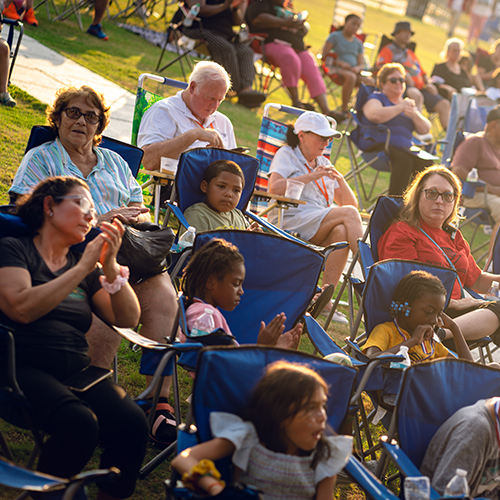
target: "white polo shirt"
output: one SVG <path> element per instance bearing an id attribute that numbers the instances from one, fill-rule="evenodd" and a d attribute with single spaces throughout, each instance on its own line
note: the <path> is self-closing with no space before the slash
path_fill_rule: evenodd
<path id="1" fill-rule="evenodd" d="M 137 142 L 139 147 L 171 139 L 189 131 L 197 127 L 201 127 L 200 123 L 190 110 L 186 105 L 182 98 L 182 91 L 179 91 L 176 95 L 162 100 L 154 104 L 151 108 L 147 110 L 142 119 L 139 130 Z M 231 149 L 236 148 L 236 140 L 231 122 L 226 116 L 216 110 L 213 114 L 206 119 L 203 128 L 212 128 L 218 132 L 222 138 L 225 149 Z M 208 147 L 207 142 L 197 140 L 189 148 L 204 147 Z"/>

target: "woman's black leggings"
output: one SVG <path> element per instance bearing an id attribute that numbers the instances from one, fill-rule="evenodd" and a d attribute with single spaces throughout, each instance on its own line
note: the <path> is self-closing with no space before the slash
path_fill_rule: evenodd
<path id="1" fill-rule="evenodd" d="M 102 484 L 101 488 L 108 493 L 119 498 L 126 498 L 132 495 L 146 449 L 148 437 L 147 421 L 143 412 L 126 393 L 124 389 L 107 379 L 84 392 L 74 393 L 61 382 L 90 364 L 86 355 L 52 349 L 34 350 L 19 348 L 17 352 L 17 376 L 20 387 L 32 405 L 37 419 L 43 429 L 49 436 L 41 451 L 38 466 L 39 471 L 62 477 L 69 477 L 80 472 L 92 456 L 98 443 L 103 447 L 100 466 L 104 468 L 117 467 L 121 472 L 120 478 L 108 484 Z"/>
<path id="2" fill-rule="evenodd" d="M 391 163 L 391 173 L 389 189 L 389 195 L 402 195 L 414 174 L 434 164 L 433 162 L 428 160 L 424 160 L 415 155 L 391 146 L 389 146 L 389 150 Z"/>

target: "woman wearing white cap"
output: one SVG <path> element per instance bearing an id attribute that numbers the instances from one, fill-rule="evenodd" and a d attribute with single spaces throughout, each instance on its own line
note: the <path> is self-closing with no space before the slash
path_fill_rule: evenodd
<path id="1" fill-rule="evenodd" d="M 333 137 L 342 135 L 332 127 L 324 115 L 312 112 L 305 112 L 296 120 L 295 125 L 289 125 L 287 136 L 287 144 L 279 149 L 272 162 L 269 173 L 269 192 L 284 196 L 286 189 L 286 179 L 292 178 L 305 184 L 300 199 L 307 203 L 285 211 L 283 221 L 284 229 L 299 233 L 301 237 L 316 245 L 325 246 L 336 242 L 347 241 L 353 253 L 357 250 L 357 241 L 363 234 L 361 219 L 357 208 L 358 203 L 355 195 L 343 177 L 322 153 Z M 348 257 L 349 248 L 337 250 L 328 257 L 323 276 L 323 286 L 331 284 L 337 285 Z"/>

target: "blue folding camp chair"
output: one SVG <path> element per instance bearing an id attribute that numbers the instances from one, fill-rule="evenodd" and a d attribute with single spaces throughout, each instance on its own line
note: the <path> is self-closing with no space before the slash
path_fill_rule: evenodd
<path id="1" fill-rule="evenodd" d="M 477 133 L 485 129 L 487 115 L 491 109 L 496 106 L 496 103 L 485 97 L 481 98 L 473 97 L 470 100 L 465 113 L 463 131 L 467 133 Z"/>
<path id="2" fill-rule="evenodd" d="M 120 474 L 119 470 L 115 468 L 104 470 L 97 470 L 81 473 L 69 479 L 65 479 L 25 469 L 16 465 L 13 463 L 0 458 L 0 485 L 26 492 L 39 493 L 46 493 L 58 491 L 66 491 L 60 500 L 83 500 L 87 499 L 85 488 L 86 485 L 96 483 L 103 480 L 108 481 Z"/>
<path id="3" fill-rule="evenodd" d="M 139 148 L 115 139 L 109 137 L 103 136 L 101 142 L 98 147 L 111 150 L 119 154 L 127 163 L 134 177 L 137 177 L 144 152 Z M 31 130 L 25 152 L 26 153 L 35 147 L 39 146 L 47 142 L 55 140 L 57 135 L 49 126 L 34 126 Z"/>
<path id="4" fill-rule="evenodd" d="M 404 371 L 394 413 L 391 422 L 388 437 L 383 443 L 383 447 L 404 477 L 421 475 L 419 469 L 430 441 L 441 425 L 460 408 L 473 404 L 482 399 L 500 396 L 500 380 L 498 370 L 462 360 L 448 358 L 411 366 Z M 439 494 L 432 488 L 431 499 L 439 499 Z M 399 445 L 392 444 L 391 440 L 397 432 Z M 381 460 L 378 473 L 382 472 L 383 460 Z"/>
<path id="5" fill-rule="evenodd" d="M 248 402 L 251 392 L 269 364 L 282 359 L 290 362 L 305 363 L 319 373 L 329 384 L 329 396 L 327 406 L 328 423 L 337 433 L 345 419 L 351 400 L 357 369 L 340 365 L 299 352 L 270 348 L 252 347 L 248 346 L 235 348 L 206 348 L 201 351 L 199 358 L 192 402 L 192 415 L 190 414 L 179 439 L 182 444 L 178 452 L 199 442 L 207 441 L 212 437 L 209 425 L 209 415 L 214 411 L 223 411 L 240 415 Z M 345 469 L 372 498 L 393 500 L 397 498 L 352 456 Z M 176 475 L 167 484 L 167 499 L 192 498 L 191 493 L 184 488 L 176 488 Z M 217 467 L 227 481 L 231 482 L 229 471 L 230 459 L 225 459 L 217 462 Z M 191 419 L 194 415 L 197 430 L 191 424 Z"/>

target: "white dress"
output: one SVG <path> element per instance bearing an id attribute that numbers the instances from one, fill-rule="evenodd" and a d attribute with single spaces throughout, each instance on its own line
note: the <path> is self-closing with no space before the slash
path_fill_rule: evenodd
<path id="1" fill-rule="evenodd" d="M 333 204 L 335 187 L 339 187 L 337 181 L 325 176 L 317 180 L 317 184 L 313 181 L 305 184 L 300 200 L 306 201 L 307 205 L 301 205 L 284 210 L 283 219 L 283 229 L 296 232 L 305 240 L 310 240 L 317 232 L 323 220 L 331 209 L 337 206 Z M 310 172 L 306 166 L 307 162 L 298 146 L 294 148 L 285 145 L 278 150 L 272 161 L 268 176 L 274 172 L 279 174 L 286 179 L 304 175 Z M 329 160 L 323 156 L 319 156 L 316 160 L 316 167 L 330 164 Z M 323 188 L 323 179 L 325 184 L 328 200 L 324 196 L 318 185 Z M 269 222 L 276 223 L 277 215 L 272 213 Z"/>
<path id="2" fill-rule="evenodd" d="M 233 414 L 213 411 L 210 415 L 210 423 L 213 436 L 227 439 L 233 443 L 236 449 L 232 457 L 233 464 L 241 470 L 240 481 L 247 485 L 252 486 L 263 492 L 265 500 L 312 500 L 315 496 L 317 484 L 324 479 L 333 476 L 343 469 L 348 461 L 352 451 L 352 437 L 340 435 L 327 437 L 331 450 L 330 458 L 318 463 L 314 470 L 310 466 L 313 455 L 299 457 L 270 451 L 260 444 L 253 424 L 245 421 Z"/>

